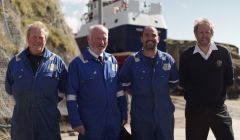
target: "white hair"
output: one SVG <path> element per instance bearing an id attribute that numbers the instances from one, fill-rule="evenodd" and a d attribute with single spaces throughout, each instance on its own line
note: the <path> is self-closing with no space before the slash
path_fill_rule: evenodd
<path id="1" fill-rule="evenodd" d="M 107 34 L 108 34 L 108 30 L 105 26 L 98 24 L 99 25 L 94 25 L 90 26 L 89 31 L 89 36 L 91 36 L 93 31 L 96 30 L 101 30 Z"/>

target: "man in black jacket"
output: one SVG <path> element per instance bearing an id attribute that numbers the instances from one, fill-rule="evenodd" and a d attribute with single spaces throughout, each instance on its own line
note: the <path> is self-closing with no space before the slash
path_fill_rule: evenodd
<path id="1" fill-rule="evenodd" d="M 226 94 L 227 88 L 233 84 L 233 69 L 232 64 L 231 57 L 227 49 L 217 45 L 211 40 L 213 36 L 213 25 L 208 19 L 202 18 L 195 21 L 194 32 L 197 41 L 196 45 L 192 47 L 187 50 L 181 55 L 180 62 L 180 86 L 184 88 L 184 95 L 186 102 L 185 117 L 186 115 L 186 140 L 206 140 L 210 127 L 217 140 L 234 140 L 233 132 L 232 127 L 232 120 L 229 114 L 226 106 L 224 102 L 226 98 Z"/>

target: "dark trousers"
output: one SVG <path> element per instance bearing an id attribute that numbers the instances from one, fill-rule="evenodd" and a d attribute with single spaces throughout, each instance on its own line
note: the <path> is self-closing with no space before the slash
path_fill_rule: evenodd
<path id="1" fill-rule="evenodd" d="M 226 105 L 222 105 L 201 107 L 194 107 L 190 105 L 187 105 L 185 110 L 186 124 L 186 140 L 207 140 L 207 138 L 210 127 L 212 131 L 217 140 L 234 140 L 232 125 L 232 120 L 228 112 Z"/>
<path id="2" fill-rule="evenodd" d="M 134 126 L 131 125 L 132 134 L 133 140 L 173 140 L 173 138 L 165 139 L 163 133 L 158 131 L 160 131 L 160 129 L 156 130 L 153 130 L 155 129 L 151 126 L 150 128 L 150 125 L 138 125 L 137 128 L 134 124 Z"/>

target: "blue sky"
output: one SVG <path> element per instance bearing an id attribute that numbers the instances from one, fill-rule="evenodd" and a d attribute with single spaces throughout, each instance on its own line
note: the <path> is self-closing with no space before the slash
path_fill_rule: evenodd
<path id="1" fill-rule="evenodd" d="M 194 20 L 200 17 L 205 17 L 209 19 L 214 23 L 215 27 L 214 31 L 215 31 L 213 39 L 215 41 L 225 43 L 229 43 L 240 47 L 240 0 L 153 0 L 156 1 L 161 1 L 163 8 L 162 12 L 166 22 L 168 29 L 168 38 L 184 40 L 193 40 L 195 39 L 193 31 Z M 86 4 L 88 0 L 60 0 L 62 9 L 65 15 L 66 22 L 70 25 L 74 32 L 77 32 L 81 24 L 80 20 L 81 16 L 86 10 Z"/>

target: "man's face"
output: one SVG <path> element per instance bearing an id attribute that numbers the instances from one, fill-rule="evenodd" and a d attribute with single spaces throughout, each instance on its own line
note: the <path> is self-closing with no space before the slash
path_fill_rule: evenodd
<path id="1" fill-rule="evenodd" d="M 108 44 L 108 33 L 107 33 L 102 30 L 98 28 L 94 29 L 93 30 L 91 36 L 88 37 L 88 40 L 90 47 L 94 53 L 95 52 L 98 56 L 99 55 L 103 52 L 104 52 Z"/>
<path id="2" fill-rule="evenodd" d="M 211 27 L 207 24 L 203 24 L 205 23 L 201 24 L 198 26 L 197 32 L 196 30 L 195 35 L 197 41 L 199 45 L 205 47 L 203 46 L 208 46 L 210 44 L 213 34 L 211 31 Z"/>
<path id="3" fill-rule="evenodd" d="M 158 32 L 155 28 L 151 27 L 144 29 L 143 36 L 142 34 L 141 41 L 142 42 L 144 49 L 145 49 L 149 50 L 154 49 L 156 48 L 158 43 L 159 43 L 159 39 Z"/>
<path id="4" fill-rule="evenodd" d="M 44 30 L 42 29 L 36 28 L 32 28 L 30 31 L 29 37 L 28 40 L 28 46 L 31 53 L 31 54 L 36 55 L 41 55 L 44 49 L 46 43 L 46 39 Z"/>

